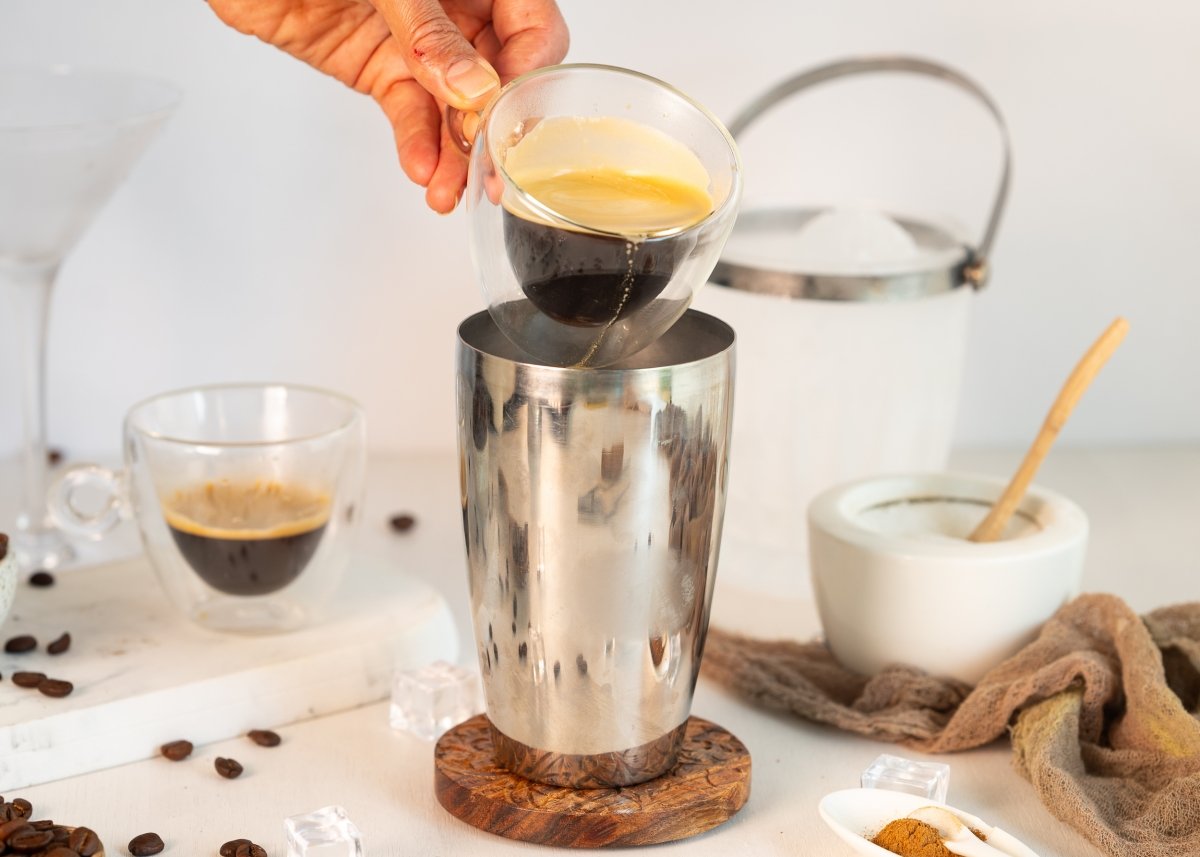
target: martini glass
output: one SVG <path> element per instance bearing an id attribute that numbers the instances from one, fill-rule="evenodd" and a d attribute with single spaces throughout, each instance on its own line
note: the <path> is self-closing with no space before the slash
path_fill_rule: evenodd
<path id="1" fill-rule="evenodd" d="M 122 180 L 179 101 L 178 90 L 164 83 L 128 73 L 50 68 L 0 68 L 0 308 L 12 320 L 4 334 L 12 337 L 19 351 L 20 391 L 24 437 L 21 510 L 13 539 L 17 558 L 24 568 L 56 568 L 73 557 L 73 550 L 46 516 L 45 338 L 52 287 L 64 258 Z"/>

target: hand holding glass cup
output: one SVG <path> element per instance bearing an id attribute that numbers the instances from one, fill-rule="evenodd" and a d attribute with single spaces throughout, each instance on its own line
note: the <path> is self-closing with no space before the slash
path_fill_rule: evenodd
<path id="1" fill-rule="evenodd" d="M 741 166 L 736 146 L 722 124 L 708 111 L 664 82 L 626 69 L 582 64 L 548 67 L 517 78 L 501 91 L 476 123 L 466 198 L 470 218 L 472 254 L 492 316 L 505 335 L 523 351 L 554 366 L 604 367 L 643 349 L 679 320 L 714 267 L 734 221 L 741 190 Z"/>
<path id="2" fill-rule="evenodd" d="M 124 425 L 125 471 L 117 472 L 92 464 L 68 468 L 51 487 L 49 513 L 63 530 L 99 539 L 131 510 L 160 583 L 175 606 L 202 626 L 223 631 L 262 633 L 291 630 L 309 623 L 335 590 L 349 559 L 350 538 L 360 509 L 365 467 L 365 424 L 360 406 L 339 394 L 289 385 L 234 385 L 193 388 L 159 395 L 131 408 Z M 97 511 L 84 509 L 83 497 L 98 492 L 105 499 Z"/>

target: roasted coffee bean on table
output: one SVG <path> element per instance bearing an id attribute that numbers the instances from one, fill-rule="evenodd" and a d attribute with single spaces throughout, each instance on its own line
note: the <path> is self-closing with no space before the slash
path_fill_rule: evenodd
<path id="1" fill-rule="evenodd" d="M 161 853 L 166 846 L 158 834 L 151 832 L 146 832 L 135 837 L 128 843 L 128 850 L 133 857 L 147 857 Z"/>
<path id="2" fill-rule="evenodd" d="M 49 572 L 42 569 L 31 574 L 28 581 L 31 586 L 42 588 L 53 586 L 55 582 L 55 577 Z"/>
<path id="3" fill-rule="evenodd" d="M 9 805 L 12 809 L 15 816 L 19 815 L 21 818 L 28 819 L 32 816 L 33 809 L 32 805 L 29 801 L 22 798 L 16 798 L 9 802 Z"/>
<path id="4" fill-rule="evenodd" d="M 5 645 L 5 652 L 11 654 L 16 654 L 25 653 L 34 650 L 37 646 L 37 639 L 31 635 L 20 635 L 8 639 Z"/>
<path id="5" fill-rule="evenodd" d="M 244 769 L 242 765 L 232 758 L 217 757 L 214 763 L 215 770 L 223 777 L 229 779 L 236 778 L 242 774 Z"/>
<path id="6" fill-rule="evenodd" d="M 57 698 L 61 698 L 70 694 L 73 690 L 73 684 L 68 681 L 48 678 L 40 682 L 37 686 L 38 691 L 47 696 Z"/>
<path id="7" fill-rule="evenodd" d="M 172 761 L 180 761 L 188 757 L 192 752 L 194 748 L 192 742 L 185 740 L 177 740 L 163 744 L 160 748 L 160 754 Z"/>
<path id="8" fill-rule="evenodd" d="M 12 682 L 19 687 L 26 688 L 36 688 L 47 678 L 45 673 L 22 671 L 13 673 L 12 678 Z"/>
<path id="9" fill-rule="evenodd" d="M 60 844 L 52 847 L 48 850 L 44 850 L 32 856 L 35 857 L 79 857 L 78 853 Z"/>
<path id="10" fill-rule="evenodd" d="M 265 849 L 249 840 L 242 838 L 225 842 L 221 847 L 219 853 L 223 857 L 267 857 L 267 853 Z"/>
<path id="11" fill-rule="evenodd" d="M 389 521 L 390 527 L 397 532 L 405 532 L 411 529 L 415 525 L 416 521 L 413 515 L 406 513 L 393 515 Z"/>
<path id="12" fill-rule="evenodd" d="M 64 653 L 70 648 L 71 642 L 71 637 L 69 633 L 64 633 L 47 645 L 47 652 L 52 655 L 56 655 Z"/>
<path id="13" fill-rule="evenodd" d="M 82 857 L 91 857 L 101 850 L 102 846 L 98 837 L 92 830 L 86 827 L 78 827 L 71 831 L 67 844 L 69 848 L 77 853 Z"/>
<path id="14" fill-rule="evenodd" d="M 11 836 L 25 830 L 32 830 L 33 828 L 24 817 L 14 817 L 14 818 L 0 825 L 0 844 L 6 844 Z"/>
<path id="15" fill-rule="evenodd" d="M 277 747 L 281 742 L 281 737 L 273 731 L 256 729 L 249 732 L 246 736 L 256 744 L 263 747 Z"/>
<path id="16" fill-rule="evenodd" d="M 7 848 L 11 851 L 27 853 L 41 850 L 52 843 L 54 836 L 50 830 L 37 830 L 31 825 L 26 825 L 26 829 L 10 834 L 6 841 Z"/>

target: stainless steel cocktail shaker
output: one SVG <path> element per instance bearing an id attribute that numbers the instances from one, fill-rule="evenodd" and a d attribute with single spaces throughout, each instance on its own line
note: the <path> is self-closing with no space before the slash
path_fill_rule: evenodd
<path id="1" fill-rule="evenodd" d="M 657 777 L 673 765 L 689 713 L 705 637 L 714 584 L 725 499 L 734 374 L 734 331 L 712 316 L 690 310 L 666 334 L 636 355 L 604 369 L 559 368 L 538 362 L 512 346 L 485 311 L 468 318 L 459 329 L 457 376 L 462 498 L 475 637 L 498 762 L 533 780 L 578 788 L 628 785 Z"/>

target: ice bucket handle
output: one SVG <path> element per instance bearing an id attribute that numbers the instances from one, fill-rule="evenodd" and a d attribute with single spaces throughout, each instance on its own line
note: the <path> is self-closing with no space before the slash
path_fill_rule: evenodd
<path id="1" fill-rule="evenodd" d="M 760 116 L 791 95 L 826 81 L 863 74 L 883 72 L 903 72 L 923 75 L 945 81 L 974 96 L 989 112 L 997 124 L 1001 139 L 1003 159 L 1001 175 L 984 233 L 977 247 L 972 249 L 963 271 L 964 278 L 976 289 L 981 289 L 988 279 L 988 257 L 1007 199 L 1011 168 L 1011 150 L 1008 132 L 1002 115 L 990 96 L 972 80 L 955 70 L 926 59 L 896 55 L 853 58 L 834 62 L 802 72 L 775 85 L 748 104 L 727 126 L 732 136 L 737 137 Z"/>

